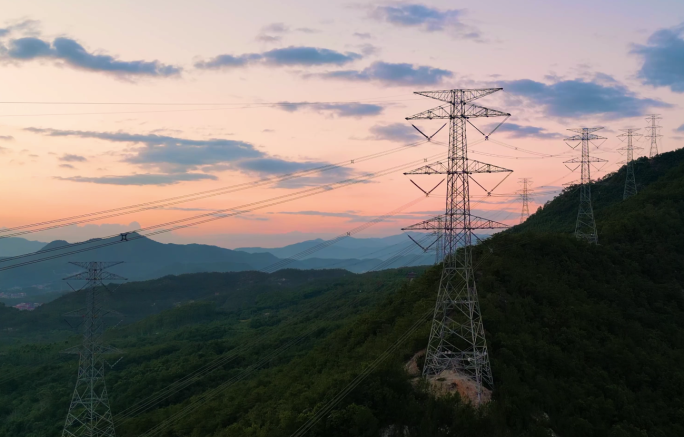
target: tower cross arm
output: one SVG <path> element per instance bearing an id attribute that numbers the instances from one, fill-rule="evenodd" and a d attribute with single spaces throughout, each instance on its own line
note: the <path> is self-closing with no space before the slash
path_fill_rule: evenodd
<path id="1" fill-rule="evenodd" d="M 603 127 L 595 127 L 591 128 L 576 128 L 566 129 L 573 132 L 574 132 L 581 133 L 579 134 L 586 133 L 584 134 L 590 133 L 603 129 Z"/>
<path id="2" fill-rule="evenodd" d="M 586 134 L 582 135 L 575 135 L 571 137 L 565 138 L 564 141 L 576 141 L 589 140 L 606 139 L 606 137 L 598 136 L 600 135 L 590 134 Z"/>
<path id="3" fill-rule="evenodd" d="M 607 162 L 607 160 L 605 159 L 600 158 L 596 157 L 587 157 L 583 158 L 579 157 L 576 157 L 569 160 L 563 162 L 566 163 L 574 163 L 591 162 Z"/>
<path id="4" fill-rule="evenodd" d="M 100 269 L 104 270 L 116 265 L 122 264 L 124 262 L 118 261 L 114 262 L 69 262 L 70 264 L 75 265 L 84 269 L 89 269 L 93 263 L 97 264 L 97 265 Z"/>
<path id="5" fill-rule="evenodd" d="M 406 120 L 431 119 L 451 119 L 450 105 L 444 105 L 438 107 L 427 110 L 406 118 Z"/>
<path id="6" fill-rule="evenodd" d="M 416 224 L 403 228 L 404 231 L 432 231 L 449 229 L 448 222 L 445 215 L 440 215 Z M 502 223 L 472 215 L 470 215 L 470 222 L 469 226 L 465 226 L 465 229 L 473 230 L 484 229 L 502 229 L 510 227 Z"/>
<path id="7" fill-rule="evenodd" d="M 464 118 L 470 118 L 493 117 L 497 117 L 504 116 L 508 117 L 512 114 L 501 111 L 484 107 L 478 105 L 472 104 L 467 105 L 463 115 Z"/>
<path id="8" fill-rule="evenodd" d="M 514 171 L 509 169 L 508 169 L 494 165 L 485 163 L 479 161 L 473 160 L 468 160 L 468 166 L 467 173 L 489 173 L 507 172 L 509 173 Z"/>
<path id="9" fill-rule="evenodd" d="M 448 166 L 446 162 L 438 161 L 433 163 L 432 163 L 404 173 L 404 175 L 409 175 L 424 174 L 428 175 L 437 174 L 448 174 Z"/>
<path id="10" fill-rule="evenodd" d="M 413 225 L 401 229 L 403 230 L 414 231 L 431 231 L 440 230 L 444 229 L 444 215 L 440 215 Z"/>
<path id="11" fill-rule="evenodd" d="M 414 92 L 414 94 L 450 103 L 462 102 L 466 103 L 486 96 L 503 89 L 504 88 L 485 88 L 483 89 L 470 89 L 448 90 L 424 91 L 420 91 Z"/>
<path id="12" fill-rule="evenodd" d="M 505 224 L 488 219 L 482 218 L 477 216 L 471 215 L 470 218 L 470 230 L 483 229 L 499 229 L 508 228 L 509 226 Z"/>
<path id="13" fill-rule="evenodd" d="M 97 276 L 96 280 L 126 280 L 126 278 L 116 274 L 105 271 L 101 271 Z M 64 280 L 86 280 L 86 281 L 94 279 L 90 272 L 81 272 L 64 278 Z"/>

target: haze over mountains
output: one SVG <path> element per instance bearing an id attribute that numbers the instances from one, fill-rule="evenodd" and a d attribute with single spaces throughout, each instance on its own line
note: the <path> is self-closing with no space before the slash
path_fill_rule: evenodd
<path id="1" fill-rule="evenodd" d="M 45 247 L 47 243 L 38 241 L 34 241 L 22 238 L 14 237 L 0 239 L 0 257 L 6 257 L 26 254 L 27 253 L 35 252 Z"/>
<path id="2" fill-rule="evenodd" d="M 62 279 L 81 270 L 68 263 L 74 261 L 123 261 L 122 265 L 115 267 L 112 271 L 131 280 L 144 280 L 187 273 L 212 272 L 232 272 L 264 269 L 315 245 L 320 244 L 323 240 L 311 240 L 279 248 L 244 248 L 233 250 L 210 245 L 194 244 L 164 244 L 148 238 L 139 238 L 134 241 L 125 242 L 74 254 L 0 273 L 2 280 L 2 290 L 33 287 L 46 292 L 64 290 L 68 288 Z M 434 253 L 423 254 L 405 234 L 382 238 L 357 239 L 349 236 L 336 244 L 302 258 L 288 263 L 285 267 L 305 270 L 312 269 L 345 269 L 355 273 L 371 270 L 385 261 L 390 262 L 382 268 L 405 266 L 429 265 L 434 262 Z M 49 251 L 57 255 L 65 251 L 58 248 L 69 244 L 63 240 L 57 240 L 47 244 L 18 238 L 0 240 L 0 252 L 3 257 Z M 95 239 L 81 247 L 119 242 L 119 237 L 109 239 Z M 396 255 L 397 251 L 414 246 L 409 253 Z M 27 257 L 22 261 L 30 261 L 35 257 Z"/>

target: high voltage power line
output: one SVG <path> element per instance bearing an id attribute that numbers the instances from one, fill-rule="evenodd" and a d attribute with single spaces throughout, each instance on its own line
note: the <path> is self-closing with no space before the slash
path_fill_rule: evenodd
<path id="1" fill-rule="evenodd" d="M 25 261 L 7 266 L 0 267 L 0 271 L 2 271 L 82 252 L 138 240 L 144 238 L 191 227 L 222 219 L 239 215 L 261 209 L 331 191 L 340 188 L 365 182 L 394 172 L 403 170 L 420 162 L 442 156 L 443 152 L 420 160 L 392 167 L 373 173 L 368 173 L 360 177 L 346 179 L 338 182 L 322 185 L 288 194 L 229 208 L 141 228 L 134 232 L 111 235 L 95 241 L 91 240 L 59 246 L 27 254 L 0 259 L 0 263 L 5 263 L 42 255 L 41 258 Z M 74 248 L 72 250 L 54 255 L 48 255 L 51 252 Z M 119 237 L 120 240 L 100 242 L 99 241 Z"/>
<path id="2" fill-rule="evenodd" d="M 0 239 L 19 236 L 66 226 L 70 226 L 113 217 L 149 210 L 162 208 L 187 202 L 269 185 L 303 177 L 310 174 L 330 171 L 378 158 L 417 147 L 426 143 L 428 141 L 419 141 L 383 151 L 359 157 L 296 172 L 263 178 L 258 180 L 184 195 L 100 211 L 82 214 L 73 216 L 6 228 L 0 230 L 0 234 L 12 233 L 5 235 L 0 235 Z"/>
<path id="3" fill-rule="evenodd" d="M 139 402 L 120 413 L 115 416 L 115 419 L 125 419 L 148 409 L 152 406 L 167 398 L 197 381 L 208 374 L 219 368 L 236 357 L 237 352 L 243 350 L 247 347 L 243 345 L 236 351 L 232 351 L 227 356 L 219 358 L 201 368 L 195 372 L 168 386 L 159 393 L 157 393 L 143 401 Z M 411 206 L 424 198 L 422 195 L 421 197 L 402 206 L 374 220 L 368 221 L 364 229 L 377 223 L 383 219 Z M 314 252 L 322 249 L 340 241 L 339 237 L 315 246 Z M 292 260 L 303 257 L 303 255 L 312 253 L 309 248 L 292 256 Z M 261 271 L 276 271 L 276 267 L 281 268 L 279 261 Z M 405 248 L 398 250 L 391 258 L 393 262 L 397 259 L 397 254 L 404 254 Z M 368 272 L 378 270 L 380 266 L 376 266 Z M 356 229 L 360 231 L 358 226 Z"/>
<path id="4" fill-rule="evenodd" d="M 127 106 L 200 106 L 203 108 L 197 108 L 170 110 L 132 111 L 89 112 L 69 113 L 18 114 L 0 114 L 0 117 L 62 116 L 79 115 L 106 115 L 129 114 L 162 113 L 188 112 L 245 109 L 274 108 L 285 108 L 303 106 L 328 105 L 338 105 L 359 103 L 363 102 L 367 103 L 389 103 L 416 100 L 412 99 L 387 100 L 382 98 L 350 101 L 327 101 L 305 102 L 289 102 L 285 101 L 277 102 L 261 102 L 207 103 L 184 103 L 171 102 L 167 103 L 104 102 L 32 102 L 10 101 L 0 102 L 0 104 L 60 105 L 61 106 L 74 105 L 93 106 L 98 105 Z M 211 108 L 204 108 L 207 106 L 214 106 Z"/>
<path id="5" fill-rule="evenodd" d="M 324 104 L 336 104 L 383 101 L 394 102 L 412 100 L 421 100 L 413 98 L 412 99 L 386 100 L 387 99 L 406 95 L 404 94 L 393 95 L 373 98 L 353 100 L 320 101 L 306 102 L 290 102 L 286 101 L 270 102 L 96 102 L 72 101 L 0 101 L 0 104 L 27 104 L 50 105 L 134 105 L 157 106 L 203 106 L 220 105 L 224 106 L 231 105 L 243 105 L 247 104 L 260 105 L 276 105 L 303 104 L 307 105 Z"/>
<path id="6" fill-rule="evenodd" d="M 271 273 L 282 268 L 287 265 L 297 260 L 302 259 L 311 254 L 337 243 L 374 225 L 381 222 L 390 217 L 416 204 L 426 198 L 428 196 L 423 196 L 411 201 L 388 213 L 366 222 L 349 231 L 330 240 L 318 244 L 289 257 L 277 262 L 274 264 L 261 270 L 263 272 Z"/>
<path id="7" fill-rule="evenodd" d="M 279 356 L 293 346 L 301 342 L 315 332 L 317 328 L 312 328 L 281 346 L 228 380 L 222 384 L 199 396 L 193 399 L 179 411 L 175 412 L 172 416 L 166 419 L 161 423 L 141 435 L 141 437 L 150 437 L 159 435 L 179 420 L 195 411 L 205 403 L 211 400 L 230 387 L 248 377 L 261 367 Z M 327 315 L 326 319 L 332 319 L 343 312 L 345 308 L 341 307 L 331 314 Z M 362 296 L 358 296 L 346 306 L 352 308 L 354 303 L 362 298 Z M 327 300 L 332 300 L 332 293 L 320 304 L 327 303 Z M 316 309 L 309 311 L 311 316 Z"/>

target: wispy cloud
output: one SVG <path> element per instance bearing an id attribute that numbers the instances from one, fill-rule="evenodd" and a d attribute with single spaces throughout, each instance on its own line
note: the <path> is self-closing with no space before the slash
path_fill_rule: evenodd
<path id="1" fill-rule="evenodd" d="M 23 20 L 16 22 L 12 23 L 0 29 L 0 37 L 8 36 L 14 33 L 18 33 L 26 35 L 28 34 L 31 35 L 38 33 L 39 22 L 35 20 Z"/>
<path id="2" fill-rule="evenodd" d="M 453 73 L 447 70 L 425 66 L 418 66 L 406 63 L 388 63 L 379 61 L 362 70 L 345 70 L 328 72 L 316 75 L 321 78 L 365 82 L 377 82 L 389 85 L 405 86 L 426 85 L 434 85 L 442 82 L 445 78 L 449 78 L 453 77 Z"/>
<path id="3" fill-rule="evenodd" d="M 11 39 L 0 57 L 3 61 L 18 64 L 39 59 L 52 60 L 60 64 L 87 71 L 107 73 L 121 77 L 127 78 L 144 76 L 153 77 L 163 77 L 176 76 L 181 73 L 181 68 L 176 66 L 163 64 L 158 61 L 145 61 L 141 60 L 129 61 L 122 61 L 109 55 L 89 53 L 80 43 L 72 39 L 63 37 L 56 38 L 51 42 L 35 37 L 22 37 L 24 38 Z"/>
<path id="4" fill-rule="evenodd" d="M 497 132 L 508 132 L 512 138 L 529 138 L 552 139 L 559 139 L 564 138 L 564 135 L 557 133 L 549 132 L 544 128 L 532 126 L 525 126 L 513 123 L 505 123 L 497 129 Z M 494 129 L 497 124 L 492 124 L 489 128 Z"/>
<path id="5" fill-rule="evenodd" d="M 333 50 L 322 48 L 300 46 L 300 47 L 291 46 L 291 47 L 276 49 L 260 53 L 250 53 L 239 55 L 222 54 L 208 60 L 195 63 L 195 67 L 201 69 L 228 69 L 241 67 L 257 64 L 280 67 L 287 66 L 343 65 L 354 61 L 362 57 L 360 54 L 349 52 L 344 53 Z"/>
<path id="6" fill-rule="evenodd" d="M 12 136 L 4 136 L 0 135 L 0 141 L 13 141 L 14 139 L 14 137 Z"/>
<path id="7" fill-rule="evenodd" d="M 143 146 L 131 150 L 126 154 L 123 160 L 128 163 L 152 167 L 163 171 L 174 172 L 195 170 L 202 166 L 230 162 L 247 158 L 256 158 L 265 157 L 264 153 L 258 150 L 251 144 L 246 142 L 226 139 L 217 139 L 199 140 L 152 134 L 134 134 L 122 132 L 102 132 L 29 128 L 26 131 L 56 137 L 74 137 L 98 139 L 113 142 L 140 144 Z"/>
<path id="8" fill-rule="evenodd" d="M 682 125 L 675 129 L 675 131 L 680 132 L 684 132 L 684 124 L 682 124 Z"/>
<path id="9" fill-rule="evenodd" d="M 280 42 L 285 34 L 293 32 L 298 32 L 308 34 L 318 33 L 318 30 L 306 27 L 300 27 L 293 30 L 288 26 L 280 21 L 276 23 L 272 23 L 263 27 L 257 36 L 256 40 L 267 43 Z"/>
<path id="10" fill-rule="evenodd" d="M 671 28 L 658 30 L 649 37 L 646 45 L 634 45 L 632 52 L 642 57 L 643 63 L 638 73 L 638 77 L 646 84 L 658 87 L 669 87 L 673 92 L 684 93 L 684 23 Z"/>
<path id="11" fill-rule="evenodd" d="M 372 135 L 367 139 L 379 140 L 383 140 L 406 143 L 415 141 L 421 138 L 420 135 L 412 126 L 400 123 L 392 123 L 394 124 L 372 126 L 369 130 Z"/>
<path id="12" fill-rule="evenodd" d="M 383 106 L 372 104 L 354 103 L 321 103 L 299 102 L 280 102 L 276 107 L 289 112 L 304 110 L 309 110 L 324 113 L 328 113 L 340 117 L 354 117 L 373 116 L 378 115 L 384 110 Z"/>
<path id="13" fill-rule="evenodd" d="M 85 162 L 88 160 L 84 157 L 79 155 L 71 154 L 64 154 L 63 156 L 59 158 L 60 161 L 69 162 Z"/>
<path id="14" fill-rule="evenodd" d="M 453 36 L 458 38 L 479 40 L 481 37 L 480 31 L 472 26 L 464 24 L 461 19 L 465 14 L 465 10 L 461 9 L 450 9 L 442 10 L 421 4 L 410 4 L 396 3 L 390 5 L 378 6 L 371 10 L 370 15 L 374 19 L 388 23 L 396 26 L 405 27 L 412 27 L 427 32 L 434 32 L 449 31 Z"/>
<path id="15" fill-rule="evenodd" d="M 115 176 L 89 177 L 76 176 L 72 177 L 56 177 L 56 179 L 74 182 L 102 184 L 109 185 L 135 185 L 139 186 L 146 185 L 171 185 L 186 181 L 209 180 L 217 180 L 216 176 L 206 174 L 194 173 L 174 173 L 172 174 L 139 174 Z"/>
<path id="16" fill-rule="evenodd" d="M 639 97 L 625 86 L 614 80 L 608 81 L 609 76 L 603 74 L 592 81 L 578 80 L 561 80 L 548 84 L 527 79 L 499 82 L 508 94 L 518 96 L 543 109 L 546 114 L 555 117 L 580 118 L 585 116 L 596 115 L 609 119 L 639 116 L 644 114 L 651 108 L 668 108 L 670 104 L 657 100 Z"/>
<path id="17" fill-rule="evenodd" d="M 287 174 L 304 170 L 310 170 L 330 165 L 326 162 L 314 161 L 294 161 L 270 155 L 257 149 L 250 143 L 242 141 L 217 138 L 204 140 L 200 140 L 152 134 L 134 134 L 122 132 L 104 132 L 27 128 L 26 131 L 53 137 L 75 137 L 138 145 L 127 149 L 123 155 L 122 161 L 143 168 L 156 170 L 156 172 L 127 175 L 110 175 L 99 177 L 84 177 L 80 176 L 61 179 L 77 182 L 124 185 L 167 185 L 187 181 L 217 179 L 212 173 L 229 170 L 260 176 L 279 174 Z M 315 172 L 308 176 L 279 184 L 279 187 L 290 188 L 330 182 L 332 178 L 347 177 L 351 171 L 346 168 L 336 168 L 323 174 Z M 69 157 L 70 162 L 79 162 L 78 158 Z"/>

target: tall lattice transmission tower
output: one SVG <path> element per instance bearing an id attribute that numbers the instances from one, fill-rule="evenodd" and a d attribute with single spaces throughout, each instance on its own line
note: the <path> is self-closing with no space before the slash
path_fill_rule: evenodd
<path id="1" fill-rule="evenodd" d="M 441 231 L 443 267 L 426 356 L 423 375 L 429 377 L 438 375 L 445 371 L 455 371 L 471 379 L 477 386 L 477 402 L 483 402 L 483 384 L 493 388 L 493 380 L 473 270 L 472 249 L 473 230 L 502 228 L 506 225 L 472 215 L 470 211 L 470 181 L 476 173 L 510 173 L 510 170 L 469 159 L 466 132 L 467 123 L 472 125 L 471 118 L 509 116 L 510 114 L 473 104 L 473 101 L 501 90 L 501 88 L 484 89 L 462 89 L 416 92 L 416 94 L 447 103 L 407 118 L 407 120 L 428 119 L 448 120 L 449 130 L 448 159 L 423 166 L 406 174 L 439 174 L 447 176 L 447 190 L 445 214 L 405 228 L 411 230 Z"/>
<path id="2" fill-rule="evenodd" d="M 660 133 L 661 126 L 658 124 L 658 120 L 663 118 L 658 114 L 651 114 L 645 119 L 650 123 L 645 129 L 649 133 L 643 136 L 646 138 L 650 138 L 650 150 L 649 157 L 652 158 L 659 153 L 658 146 L 658 138 L 663 136 Z"/>
<path id="3" fill-rule="evenodd" d="M 581 166 L 580 193 L 580 202 L 576 224 L 575 235 L 578 239 L 582 239 L 594 244 L 598 244 L 598 238 L 591 200 L 591 163 L 606 162 L 606 160 L 594 157 L 590 157 L 590 145 L 594 141 L 607 139 L 592 133 L 603 128 L 601 127 L 589 128 L 568 129 L 579 134 L 565 139 L 566 143 L 572 148 L 576 148 L 581 144 L 581 157 L 565 161 L 566 164 L 579 164 L 574 168 L 570 169 L 574 171 Z"/>
<path id="4" fill-rule="evenodd" d="M 623 133 L 617 137 L 622 140 L 626 140 L 626 146 L 617 150 L 625 151 L 626 158 L 624 162 L 626 163 L 626 177 L 623 195 L 623 200 L 636 194 L 637 192 L 633 163 L 634 159 L 634 150 L 642 149 L 638 147 L 634 147 L 633 141 L 633 137 L 642 135 L 636 133 L 639 129 L 626 128 L 628 129 L 620 129 Z"/>
<path id="5" fill-rule="evenodd" d="M 522 223 L 530 216 L 529 209 L 529 201 L 530 197 L 529 195 L 530 189 L 530 185 L 532 181 L 530 178 L 521 178 L 519 181 L 522 185 L 520 192 L 522 203 L 522 208 L 520 220 L 520 223 Z"/>
<path id="6" fill-rule="evenodd" d="M 90 437 L 116 437 L 104 376 L 105 366 L 104 354 L 120 353 L 116 348 L 101 345 L 100 339 L 104 329 L 104 319 L 113 313 L 102 308 L 103 293 L 108 291 L 103 281 L 125 280 L 124 278 L 105 270 L 121 262 L 73 262 L 70 263 L 87 270 L 64 279 L 86 281 L 84 286 L 77 291 L 84 292 L 86 299 L 86 307 L 66 315 L 82 319 L 83 338 L 82 345 L 66 350 L 65 353 L 71 353 L 80 355 L 78 376 L 61 437 L 85 436 Z"/>

